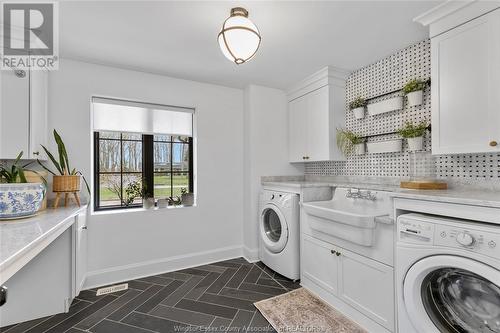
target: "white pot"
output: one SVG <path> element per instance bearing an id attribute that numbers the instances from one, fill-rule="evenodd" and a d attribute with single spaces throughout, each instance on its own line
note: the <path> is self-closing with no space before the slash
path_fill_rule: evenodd
<path id="1" fill-rule="evenodd" d="M 423 136 L 419 137 L 411 138 L 407 138 L 408 146 L 408 150 L 411 151 L 416 151 L 423 150 Z"/>
<path id="2" fill-rule="evenodd" d="M 417 106 L 422 104 L 423 102 L 423 90 L 421 90 L 417 91 L 411 92 L 406 95 L 407 99 L 407 105 L 410 106 Z"/>
<path id="3" fill-rule="evenodd" d="M 42 183 L 0 183 L 0 220 L 5 219 L 11 219 L 27 217 L 35 214 L 40 208 L 45 195 L 45 188 Z"/>
<path id="4" fill-rule="evenodd" d="M 187 206 L 193 206 L 194 204 L 194 193 L 185 193 L 181 195 L 181 201 L 182 205 Z"/>
<path id="5" fill-rule="evenodd" d="M 155 199 L 153 198 L 147 198 L 143 200 L 143 208 L 148 209 L 150 209 L 154 207 L 155 205 Z"/>
<path id="6" fill-rule="evenodd" d="M 365 116 L 365 107 L 359 107 L 352 110 L 356 119 L 363 119 Z"/>
<path id="7" fill-rule="evenodd" d="M 403 97 L 399 96 L 398 97 L 394 97 L 389 99 L 374 103 L 368 104 L 367 109 L 368 107 L 368 114 L 372 116 L 384 113 L 393 111 L 400 110 L 403 108 Z"/>
<path id="8" fill-rule="evenodd" d="M 361 143 L 359 144 L 355 144 L 354 147 L 354 154 L 357 155 L 361 155 L 365 154 L 366 150 L 365 145 L 365 143 Z"/>
<path id="9" fill-rule="evenodd" d="M 397 139 L 395 140 L 386 141 L 380 142 L 375 142 L 367 143 L 368 153 L 380 153 L 397 152 L 401 152 L 402 150 L 402 139 Z"/>

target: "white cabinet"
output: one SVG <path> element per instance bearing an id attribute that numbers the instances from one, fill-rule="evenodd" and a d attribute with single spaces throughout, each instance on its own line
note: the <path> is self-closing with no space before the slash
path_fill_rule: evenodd
<path id="1" fill-rule="evenodd" d="M 81 211 L 75 218 L 75 222 L 73 226 L 73 232 L 74 242 L 73 240 L 74 257 L 73 261 L 74 277 L 73 297 L 75 297 L 79 294 L 82 289 L 83 285 L 85 281 L 87 269 L 87 247 L 88 239 L 87 224 L 87 220 L 86 211 Z"/>
<path id="2" fill-rule="evenodd" d="M 342 127 L 345 122 L 345 72 L 340 74 L 330 68 L 326 68 L 307 80 L 289 94 L 289 162 L 305 162 L 335 160 L 345 159 L 336 146 L 336 128 Z"/>
<path id="3" fill-rule="evenodd" d="M 315 291 L 324 299 L 337 301 L 333 304 L 345 313 L 355 316 L 353 310 L 367 317 L 372 321 L 390 331 L 394 330 L 395 323 L 394 306 L 394 289 L 393 268 L 377 261 L 360 255 L 335 245 L 319 240 L 303 233 L 301 260 L 302 272 L 302 285 Z"/>
<path id="4" fill-rule="evenodd" d="M 23 159 L 47 158 L 40 153 L 40 144 L 46 144 L 47 128 L 47 98 L 48 72 L 44 70 L 31 71 L 19 70 L 4 70 L 0 72 L 0 159 L 12 159 L 16 157 L 20 151 L 24 152 Z"/>
<path id="5" fill-rule="evenodd" d="M 500 75 L 500 8 L 484 15 L 462 24 L 431 39 L 432 93 L 432 148 L 434 154 L 477 153 L 488 152 L 500 152 Z"/>

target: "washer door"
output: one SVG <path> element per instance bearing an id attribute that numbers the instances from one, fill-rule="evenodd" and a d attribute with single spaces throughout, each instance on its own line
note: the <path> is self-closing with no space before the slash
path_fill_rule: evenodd
<path id="1" fill-rule="evenodd" d="M 500 333 L 500 271 L 486 264 L 467 258 L 448 255 L 440 255 L 425 258 L 417 262 L 408 270 L 403 285 L 403 293 L 405 306 L 409 317 L 413 325 L 418 332 L 449 332 Z"/>
<path id="2" fill-rule="evenodd" d="M 261 214 L 260 223 L 261 238 L 266 248 L 274 253 L 280 253 L 285 247 L 288 240 L 288 227 L 285 218 L 279 209 L 274 204 L 267 204 L 263 209 Z"/>

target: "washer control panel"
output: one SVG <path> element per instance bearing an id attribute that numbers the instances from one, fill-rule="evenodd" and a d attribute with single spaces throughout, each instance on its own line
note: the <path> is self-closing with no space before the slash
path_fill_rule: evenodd
<path id="1" fill-rule="evenodd" d="M 417 214 L 409 214 L 398 217 L 398 241 L 407 243 L 418 244 L 427 244 L 452 248 L 464 249 L 496 258 L 500 258 L 500 225 L 495 225 L 478 222 L 460 220 Z"/>

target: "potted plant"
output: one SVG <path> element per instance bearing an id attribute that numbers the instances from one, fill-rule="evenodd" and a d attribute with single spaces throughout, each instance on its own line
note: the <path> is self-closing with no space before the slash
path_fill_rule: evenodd
<path id="1" fill-rule="evenodd" d="M 54 156 L 45 146 L 41 145 L 47 155 L 57 171 L 53 171 L 44 165 L 41 161 L 36 159 L 40 166 L 53 175 L 53 180 L 52 189 L 57 195 L 54 206 L 57 207 L 59 197 L 60 193 L 73 193 L 75 196 L 75 200 L 79 206 L 79 199 L 77 194 L 80 190 L 80 185 L 81 181 L 80 178 L 83 178 L 88 192 L 90 195 L 90 188 L 87 181 L 80 171 L 76 170 L 75 168 L 71 169 L 70 166 L 66 148 L 62 139 L 54 128 L 53 135 L 58 148 L 58 161 Z"/>
<path id="2" fill-rule="evenodd" d="M 408 106 L 414 106 L 421 105 L 423 102 L 423 91 L 425 87 L 426 83 L 426 81 L 419 79 L 414 79 L 407 82 L 407 83 L 403 88 L 403 93 L 406 95 L 407 99 Z"/>
<path id="3" fill-rule="evenodd" d="M 417 124 L 414 124 L 410 122 L 406 122 L 405 126 L 397 131 L 401 137 L 406 138 L 408 143 L 408 150 L 412 151 L 423 150 L 423 137 L 428 127 L 427 121 L 423 121 Z"/>
<path id="4" fill-rule="evenodd" d="M 352 110 L 356 119 L 363 119 L 365 116 L 365 108 L 367 104 L 366 100 L 360 97 L 358 97 L 353 101 L 349 104 L 350 111 L 351 110 Z"/>
<path id="5" fill-rule="evenodd" d="M 343 129 L 337 129 L 337 145 L 341 152 L 346 156 L 353 154 L 358 155 L 364 154 L 366 150 L 365 147 L 365 143 L 366 139 L 363 137 L 358 135 L 351 131 Z"/>
<path id="6" fill-rule="evenodd" d="M 33 162 L 23 165 L 18 165 L 24 152 L 20 152 L 14 161 L 11 165 L 0 165 L 0 219 L 10 219 L 27 217 L 35 214 L 41 207 L 45 194 L 45 185 L 41 183 L 28 183 L 25 175 L 26 167 Z M 29 170 L 35 173 L 36 171 Z"/>
<path id="7" fill-rule="evenodd" d="M 183 205 L 188 206 L 193 206 L 194 204 L 194 193 L 188 192 L 187 188 L 182 188 L 181 191 L 181 201 Z"/>
<path id="8" fill-rule="evenodd" d="M 135 181 L 130 181 L 125 188 L 125 195 L 123 199 L 123 203 L 125 206 L 129 206 L 133 203 L 135 199 L 139 197 L 143 199 L 143 208 L 148 209 L 152 209 L 155 205 L 155 201 L 153 196 L 149 195 L 145 182 Z"/>

